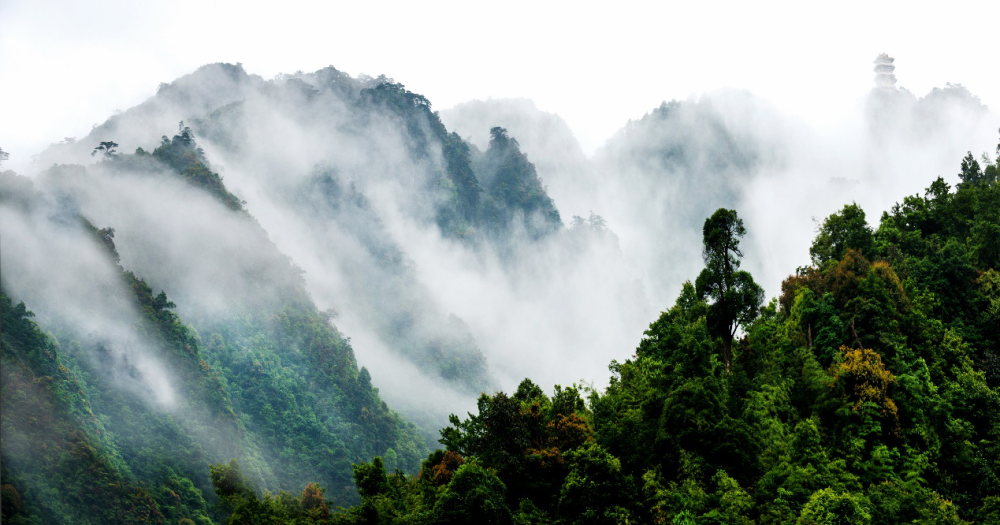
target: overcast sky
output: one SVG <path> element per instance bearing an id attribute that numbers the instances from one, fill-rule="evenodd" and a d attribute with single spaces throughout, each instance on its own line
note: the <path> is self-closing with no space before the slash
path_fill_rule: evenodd
<path id="1" fill-rule="evenodd" d="M 947 82 L 962 83 L 994 110 L 1000 105 L 1000 69 L 997 62 L 996 24 L 1000 19 L 1000 2 L 950 2 L 918 11 L 914 2 L 606 2 L 604 7 L 591 7 L 582 2 L 311 2 L 105 1 L 71 2 L 0 0 L 0 146 L 12 156 L 6 167 L 24 171 L 31 155 L 64 137 L 81 137 L 117 109 L 127 109 L 154 94 L 158 84 L 177 78 L 209 62 L 242 62 L 247 71 L 269 78 L 281 72 L 312 71 L 330 64 L 353 75 L 384 73 L 429 98 L 438 110 L 472 99 L 519 97 L 533 98 L 539 108 L 563 116 L 589 154 L 629 119 L 637 119 L 662 101 L 727 87 L 746 89 L 771 100 L 783 110 L 822 125 L 832 125 L 872 87 L 872 58 L 883 50 L 896 58 L 898 82 L 919 96 Z"/>

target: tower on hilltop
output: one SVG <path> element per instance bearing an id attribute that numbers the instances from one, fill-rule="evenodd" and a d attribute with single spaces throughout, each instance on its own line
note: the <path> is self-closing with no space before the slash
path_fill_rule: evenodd
<path id="1" fill-rule="evenodd" d="M 885 53 L 881 53 L 876 58 L 874 62 L 875 82 L 877 87 L 880 91 L 887 92 L 895 91 L 896 78 L 894 74 L 895 65 L 893 65 L 894 59 Z"/>

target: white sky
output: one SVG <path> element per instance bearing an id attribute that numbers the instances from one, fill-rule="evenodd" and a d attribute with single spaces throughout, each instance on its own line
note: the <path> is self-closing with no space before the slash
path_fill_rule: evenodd
<path id="1" fill-rule="evenodd" d="M 437 110 L 471 99 L 525 97 L 566 119 L 587 152 L 591 152 L 629 119 L 638 118 L 662 101 L 725 87 L 743 88 L 770 99 L 782 109 L 820 124 L 833 124 L 871 87 L 873 55 L 885 51 L 896 58 L 898 82 L 920 96 L 945 82 L 962 83 L 994 110 L 1000 106 L 1000 69 L 997 62 L 996 24 L 1000 21 L 1000 2 L 951 2 L 929 9 L 912 2 L 684 2 L 607 2 L 601 7 L 582 2 L 535 1 L 451 2 L 315 2 L 104 1 L 72 2 L 0 0 L 0 146 L 12 155 L 5 167 L 23 171 L 33 154 L 66 136 L 81 137 L 96 123 L 151 96 L 160 82 L 170 81 L 210 61 L 242 62 L 247 71 L 269 78 L 281 72 L 312 71 L 330 64 L 353 75 L 384 73 L 429 98 Z"/>

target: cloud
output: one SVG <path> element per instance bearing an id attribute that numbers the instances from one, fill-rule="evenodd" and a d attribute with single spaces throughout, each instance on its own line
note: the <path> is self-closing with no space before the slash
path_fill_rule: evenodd
<path id="1" fill-rule="evenodd" d="M 119 270 L 109 255 L 86 230 L 72 205 L 39 195 L 18 202 L 10 191 L 15 182 L 14 176 L 9 171 L 4 178 L 4 198 L 0 202 L 0 232 L 5 248 L 0 255 L 4 290 L 16 301 L 24 301 L 36 314 L 40 324 L 86 344 L 75 349 L 84 354 L 71 357 L 87 361 L 97 370 L 106 374 L 113 384 L 167 411 L 173 411 L 181 400 L 175 385 L 173 372 L 160 356 L 158 343 L 149 339 L 140 328 L 142 321 Z M 81 177 L 82 170 L 66 168 L 52 175 L 69 178 Z"/>

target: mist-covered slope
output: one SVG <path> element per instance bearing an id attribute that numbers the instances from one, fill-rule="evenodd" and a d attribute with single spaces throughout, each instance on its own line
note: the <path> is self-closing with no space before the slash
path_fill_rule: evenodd
<path id="1" fill-rule="evenodd" d="M 722 90 L 663 103 L 646 114 L 627 123 L 588 159 L 561 120 L 526 101 L 508 100 L 473 101 L 442 112 L 443 121 L 476 144 L 485 141 L 484 126 L 500 125 L 509 129 L 537 165 L 541 176 L 564 216 L 599 214 L 619 238 L 622 254 L 656 303 L 672 299 L 699 251 L 698 229 L 703 218 L 720 206 L 739 208 L 754 233 L 746 240 L 765 254 L 754 269 L 768 290 L 777 291 L 789 258 L 806 265 L 805 253 L 815 228 L 796 219 L 802 216 L 819 218 L 838 209 L 844 201 L 854 200 L 866 209 L 877 210 L 891 206 L 899 192 L 921 192 L 918 170 L 936 173 L 955 183 L 953 160 L 969 151 L 990 151 L 990 135 L 1000 124 L 1000 117 L 959 84 L 947 84 L 918 98 L 904 88 L 887 91 L 874 90 L 834 124 L 821 127 L 786 113 L 771 102 L 746 91 Z"/>
<path id="2" fill-rule="evenodd" d="M 264 81 L 259 76 L 247 74 L 240 65 L 218 63 L 203 66 L 191 73 L 169 83 L 162 83 L 154 96 L 143 103 L 112 116 L 105 122 L 95 126 L 85 138 L 68 137 L 60 143 L 51 146 L 39 154 L 36 164 L 47 167 L 54 163 L 78 162 L 85 158 L 100 141 L 122 141 L 126 136 L 137 145 L 145 145 L 147 149 L 156 144 L 166 131 L 174 129 L 178 121 L 212 111 L 224 105 L 244 98 L 249 91 Z"/>
<path id="3" fill-rule="evenodd" d="M 592 164 L 581 148 L 569 126 L 556 114 L 541 111 L 528 99 L 483 100 L 470 101 L 441 111 L 441 118 L 445 125 L 478 149 L 485 150 L 489 145 L 491 127 L 503 127 L 513 137 L 517 139 L 520 148 L 535 165 L 547 192 L 557 204 L 565 219 L 575 215 L 587 217 L 594 208 L 588 197 L 595 195 L 598 189 Z"/>
<path id="4" fill-rule="evenodd" d="M 183 118 L 237 200 L 243 200 L 277 246 L 303 269 L 306 288 L 321 310 L 328 311 L 362 348 L 361 361 L 373 365 L 374 379 L 392 403 L 433 428 L 441 424 L 447 411 L 469 407 L 478 393 L 518 379 L 529 355 L 550 360 L 554 381 L 589 375 L 585 370 L 602 367 L 598 352 L 626 341 L 624 335 L 639 330 L 648 307 L 636 275 L 630 272 L 602 218 L 584 212 L 580 218 L 562 217 L 532 159 L 522 151 L 516 136 L 498 126 L 485 125 L 483 133 L 492 138 L 481 149 L 447 130 L 427 99 L 386 78 L 351 77 L 331 67 L 316 72 L 282 76 L 265 82 L 248 81 L 245 96 L 202 114 L 188 113 Z M 86 152 L 56 145 L 42 157 L 70 162 L 88 162 Z M 126 111 L 113 119 L 122 130 L 144 125 L 137 113 Z M 584 311 L 604 320 L 584 330 L 567 330 Z M 126 149 L 155 146 L 136 142 L 127 134 L 114 139 Z M 561 365 L 568 355 L 587 355 L 568 368 Z M 160 93 L 142 106 L 164 108 Z M 427 393 L 420 401 L 408 394 L 415 389 Z M 105 138 L 96 132 L 81 142 Z M 559 311 L 558 320 L 545 316 Z"/>
<path id="5" fill-rule="evenodd" d="M 165 86 L 149 101 L 110 119 L 81 142 L 65 141 L 42 153 L 39 163 L 61 162 L 28 179 L 6 172 L 1 183 L 4 249 L 2 278 L 5 306 L 4 484 L 22 503 L 17 516 L 49 522 L 133 522 L 219 519 L 206 465 L 238 459 L 249 483 L 263 489 L 295 488 L 318 480 L 335 503 L 354 499 L 350 465 L 379 454 L 400 468 L 412 469 L 426 449 L 426 437 L 451 408 L 430 408 L 435 399 L 462 406 L 479 393 L 495 389 L 495 380 L 467 325 L 439 305 L 382 217 L 417 225 L 470 254 L 504 263 L 520 245 L 541 239 L 563 226 L 530 163 L 501 129 L 495 135 L 504 142 L 481 153 L 445 131 L 426 100 L 385 79 L 352 79 L 330 68 L 309 76 L 323 91 L 294 76 L 266 83 L 235 66 L 212 65 Z M 425 393 L 403 409 L 426 426 L 423 434 L 386 407 L 366 368 L 358 369 L 351 343 L 332 323 L 345 322 L 365 344 L 385 353 L 384 381 L 401 386 L 397 400 L 416 388 Z M 92 462 L 109 482 L 108 492 L 87 493 L 83 470 Z M 41 451 L 29 450 L 39 434 L 47 436 Z M 119 142 L 135 147 L 135 153 L 119 153 Z M 233 188 L 216 171 L 235 174 Z M 65 454 L 85 454 L 68 464 Z"/>
<path id="6" fill-rule="evenodd" d="M 57 166 L 30 180 L 5 172 L 0 200 L 4 245 L 2 269 L 4 300 L 14 299 L 4 306 L 3 481 L 23 496 L 25 514 L 51 523 L 115 523 L 217 518 L 206 465 L 238 458 L 255 485 L 275 490 L 321 479 L 334 500 L 351 501 L 350 464 L 374 454 L 394 454 L 401 468 L 411 468 L 426 450 L 424 438 L 383 403 L 366 369 L 358 369 L 350 343 L 313 304 L 303 288 L 299 271 L 279 252 L 256 221 L 246 213 L 208 167 L 186 129 L 150 154 L 114 155 L 93 166 Z M 87 488 L 108 479 L 100 492 Z M 31 321 L 24 303 L 37 314 Z M 117 226 L 98 229 L 92 223 Z"/>

